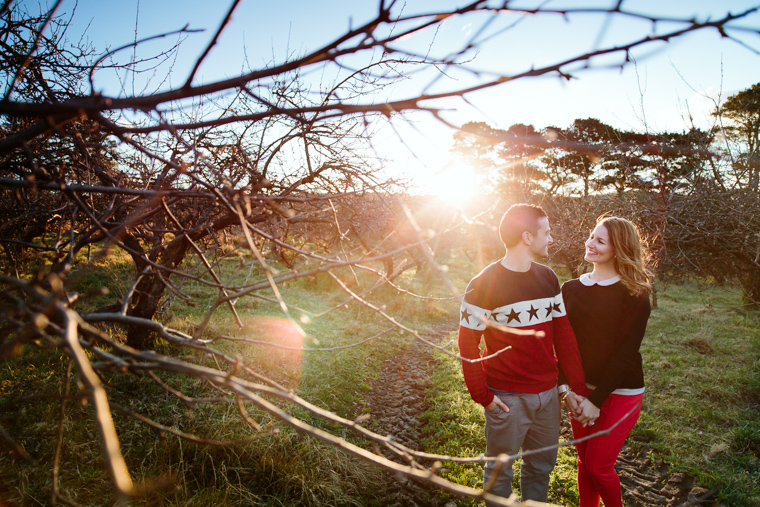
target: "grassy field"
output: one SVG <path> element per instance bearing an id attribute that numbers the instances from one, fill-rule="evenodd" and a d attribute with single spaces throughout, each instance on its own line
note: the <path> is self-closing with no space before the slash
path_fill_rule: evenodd
<path id="1" fill-rule="evenodd" d="M 729 291 L 692 282 L 659 286 L 659 308 L 653 312 L 643 350 L 648 386 L 644 410 L 634 434 L 642 438 L 640 444 L 676 469 L 693 475 L 708 489 L 719 488 L 718 499 L 724 505 L 755 505 L 760 503 L 760 424 L 760 317 L 739 310 L 739 297 Z M 268 429 L 244 445 L 216 447 L 180 439 L 169 433 L 154 430 L 119 411 L 114 414 L 130 472 L 152 490 L 144 505 L 383 505 L 384 492 L 374 485 L 384 483 L 381 472 L 334 449 L 301 436 L 250 406 L 250 415 Z M 67 358 L 30 348 L 17 358 L 4 362 L 0 374 L 0 423 L 35 461 L 17 460 L 6 449 L 0 462 L 0 498 L 12 505 L 49 505 L 52 489 L 52 464 L 58 430 L 67 436 L 61 453 L 60 482 L 63 495 L 85 505 L 110 505 L 112 501 L 89 408 L 79 399 L 75 376 L 67 376 Z M 315 404 L 352 419 L 367 411 L 365 396 L 384 361 L 400 351 L 411 338 L 393 330 L 358 347 L 332 352 L 296 353 L 259 345 L 219 341 L 213 346 L 231 354 L 241 354 L 250 364 Z M 102 374 L 112 402 L 176 430 L 205 439 L 231 441 L 252 436 L 249 428 L 241 423 L 234 404 L 197 404 L 190 410 L 146 375 L 123 375 L 113 372 Z M 389 328 L 390 323 L 352 301 L 326 276 L 286 283 L 282 288 L 295 317 L 305 317 L 308 347 L 335 347 L 355 343 Z M 482 408 L 471 401 L 462 381 L 459 362 L 441 353 L 431 371 L 430 410 L 425 416 L 425 451 L 453 455 L 477 455 L 484 452 Z M 211 327 L 216 335 L 256 336 L 286 344 L 299 343 L 274 302 L 250 298 L 237 304 L 245 328 L 238 330 L 228 309 L 219 310 Z M 368 299 L 416 330 L 425 330 L 456 315 L 459 302 L 402 298 L 396 290 L 385 288 L 373 292 Z M 83 293 L 106 284 L 113 294 L 85 301 L 92 308 L 111 303 L 127 291 L 129 264 L 115 256 L 99 260 L 98 270 L 79 279 Z M 175 301 L 162 316 L 172 328 L 193 329 L 216 294 L 200 283 L 182 288 L 197 301 L 193 308 Z M 569 506 L 577 504 L 574 451 L 562 448 L 551 486 L 551 501 Z M 442 475 L 455 482 L 472 487 L 482 487 L 482 466 L 446 463 Z M 163 373 L 160 380 L 192 397 L 219 396 L 219 392 L 201 381 Z M 476 270 L 465 259 L 451 258 L 449 273 L 457 287 L 463 287 Z M 214 358 L 166 345 L 160 351 L 215 368 Z M 442 295 L 439 285 L 422 286 L 411 270 L 397 282 L 415 290 Z M 315 426 L 341 434 L 341 430 L 302 410 L 289 408 Z M 368 281 L 347 271 L 340 275 L 362 287 Z M 65 417 L 60 420 L 61 398 L 67 391 Z M 339 309 L 318 318 L 317 313 L 333 306 Z M 237 260 L 232 258 L 225 270 L 233 271 Z M 359 442 L 346 431 L 341 435 Z"/>
<path id="2" fill-rule="evenodd" d="M 635 432 L 651 439 L 649 444 L 676 468 L 695 474 L 708 489 L 719 488 L 718 499 L 726 505 L 760 505 L 760 370 L 760 319 L 758 315 L 745 313 L 740 308 L 741 299 L 736 292 L 712 288 L 698 283 L 670 284 L 662 292 L 657 310 L 653 312 L 643 350 L 648 386 L 647 405 Z"/>

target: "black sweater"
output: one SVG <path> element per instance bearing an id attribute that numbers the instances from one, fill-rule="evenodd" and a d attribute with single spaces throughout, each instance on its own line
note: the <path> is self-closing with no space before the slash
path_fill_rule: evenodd
<path id="1" fill-rule="evenodd" d="M 644 387 L 642 360 L 639 350 L 646 328 L 651 309 L 647 292 L 633 297 L 620 281 L 609 285 L 584 285 L 578 278 L 562 284 L 562 293 L 569 319 L 577 339 L 586 380 L 597 388 L 587 397 L 599 409 L 612 391 L 620 388 L 635 389 Z"/>

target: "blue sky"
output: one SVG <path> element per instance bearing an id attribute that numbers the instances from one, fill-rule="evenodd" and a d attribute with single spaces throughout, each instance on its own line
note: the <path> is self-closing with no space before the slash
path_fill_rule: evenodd
<path id="1" fill-rule="evenodd" d="M 657 43 L 636 54 L 637 65 L 619 69 L 578 70 L 577 79 L 567 82 L 551 77 L 517 81 L 466 96 L 468 103 L 457 99 L 447 102 L 446 118 L 457 125 L 469 121 L 485 121 L 502 129 L 521 122 L 541 128 L 551 125 L 566 127 L 576 118 L 594 117 L 623 129 L 682 130 L 688 127 L 683 117 L 688 105 L 698 126 L 707 127 L 712 103 L 705 96 L 723 98 L 760 81 L 760 55 L 710 30 L 684 37 L 667 45 Z M 202 67 L 198 80 L 209 81 L 240 74 L 245 58 L 255 67 L 282 61 L 289 55 L 302 54 L 332 40 L 338 34 L 371 18 L 378 2 L 365 0 L 277 1 L 246 1 L 238 8 L 232 22 Z M 616 19 L 610 22 L 598 16 L 578 15 L 565 19 L 560 16 L 502 16 L 485 31 L 492 36 L 473 55 L 472 68 L 509 73 L 556 61 L 576 53 L 637 38 L 653 28 L 649 22 Z M 183 44 L 181 55 L 172 68 L 172 85 L 181 84 L 225 15 L 229 4 L 225 2 L 160 0 L 79 0 L 71 34 L 84 32 L 97 48 L 115 48 L 139 38 L 176 30 L 186 25 L 206 32 L 190 35 Z M 414 119 L 417 130 L 398 126 L 415 153 L 399 149 L 392 130 L 384 129 L 377 137 L 378 150 L 393 157 L 395 166 L 420 173 L 435 172 L 446 163 L 453 131 L 425 116 Z M 701 20 L 747 9 L 760 1 L 726 0 L 630 0 L 623 5 L 634 11 L 696 17 Z M 430 32 L 403 42 L 404 46 L 426 52 L 432 40 L 431 54 L 444 55 L 461 47 L 489 16 L 448 19 L 436 33 Z M 402 98 L 428 85 L 434 76 L 424 74 L 392 88 L 395 98 Z M 403 5 L 405 13 L 434 10 L 453 1 L 409 0 Z M 472 78 L 457 69 L 447 69 L 450 78 L 436 81 L 436 88 L 456 86 Z M 100 73 L 95 86 L 109 95 L 118 94 L 117 81 L 106 73 Z M 609 7 L 614 1 L 587 0 L 582 6 Z M 547 8 L 579 3 L 568 0 L 541 3 Z M 745 26 L 760 27 L 760 14 L 741 22 Z M 753 48 L 760 48 L 758 36 L 746 36 L 744 41 Z M 146 51 L 168 45 L 168 39 L 142 47 Z M 604 61 L 612 67 L 621 62 L 621 55 L 613 55 Z M 61 11 L 71 12 L 75 0 L 64 0 Z M 526 0 L 518 5 L 539 5 Z M 661 30 L 676 26 L 658 25 Z"/>

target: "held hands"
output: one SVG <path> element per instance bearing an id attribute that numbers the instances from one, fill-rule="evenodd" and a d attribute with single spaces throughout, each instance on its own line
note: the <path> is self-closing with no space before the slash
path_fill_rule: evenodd
<path id="1" fill-rule="evenodd" d="M 569 413 L 575 413 L 577 410 L 580 403 L 584 398 L 581 396 L 571 391 L 567 395 L 563 397 L 564 403 Z"/>
<path id="2" fill-rule="evenodd" d="M 585 427 L 588 425 L 594 425 L 595 420 L 599 417 L 600 411 L 591 401 L 586 398 L 578 397 L 580 400 L 575 411 L 573 411 L 573 417 Z"/>
<path id="3" fill-rule="evenodd" d="M 593 426 L 594 422 L 599 416 L 600 411 L 595 405 L 586 398 L 572 391 L 568 391 L 562 396 L 562 400 L 567 408 L 571 417 L 582 423 L 584 427 L 589 425 Z"/>

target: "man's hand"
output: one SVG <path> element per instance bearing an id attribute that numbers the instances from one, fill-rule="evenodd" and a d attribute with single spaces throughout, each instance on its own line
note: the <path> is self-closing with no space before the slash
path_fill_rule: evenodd
<path id="1" fill-rule="evenodd" d="M 566 407 L 570 413 L 575 413 L 577 410 L 580 403 L 584 398 L 576 393 L 571 391 L 564 399 L 564 403 Z"/>
<path id="2" fill-rule="evenodd" d="M 574 418 L 585 426 L 592 425 L 599 416 L 600 410 L 591 402 L 587 398 L 583 398 L 574 412 Z"/>
<path id="3" fill-rule="evenodd" d="M 484 408 L 488 411 L 493 411 L 497 406 L 503 410 L 504 412 L 508 412 L 510 411 L 506 404 L 496 396 L 494 396 L 494 398 L 492 402 Z"/>

